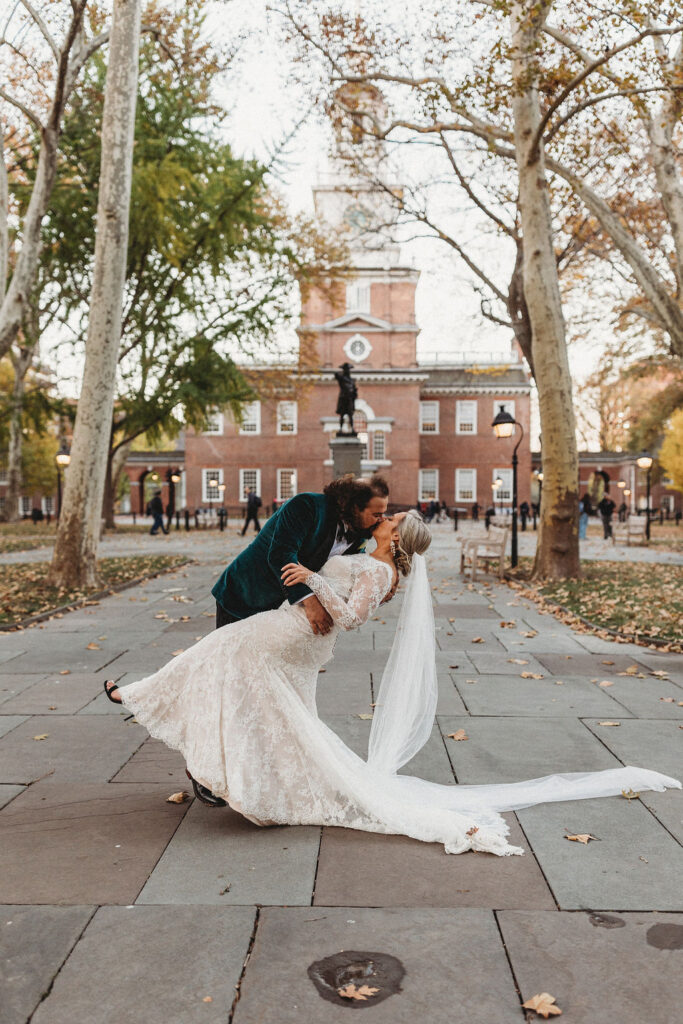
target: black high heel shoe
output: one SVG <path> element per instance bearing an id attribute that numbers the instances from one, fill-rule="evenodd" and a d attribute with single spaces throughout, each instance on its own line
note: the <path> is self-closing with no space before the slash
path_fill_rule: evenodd
<path id="1" fill-rule="evenodd" d="M 120 707 L 122 706 L 122 702 L 119 700 L 115 700 L 112 694 L 119 689 L 117 685 L 113 680 L 109 679 L 104 682 L 104 690 L 109 700 L 113 703 Z M 111 686 L 107 684 L 112 684 Z"/>
<path id="2" fill-rule="evenodd" d="M 215 808 L 226 807 L 227 803 L 224 799 L 217 796 L 211 792 L 208 788 L 197 782 L 186 767 L 186 774 L 192 785 L 195 797 L 201 802 L 210 807 Z"/>

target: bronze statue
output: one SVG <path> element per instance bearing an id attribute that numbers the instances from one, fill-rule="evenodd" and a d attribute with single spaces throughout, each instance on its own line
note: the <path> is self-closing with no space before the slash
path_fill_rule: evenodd
<path id="1" fill-rule="evenodd" d="M 336 410 L 340 418 L 338 436 L 357 436 L 354 427 L 353 419 L 355 410 L 355 402 L 358 393 L 356 385 L 351 376 L 350 370 L 354 367 L 346 361 L 340 368 L 342 372 L 337 371 L 334 375 L 339 387 L 339 393 Z M 344 431 L 344 417 L 348 417 L 350 430 Z"/>

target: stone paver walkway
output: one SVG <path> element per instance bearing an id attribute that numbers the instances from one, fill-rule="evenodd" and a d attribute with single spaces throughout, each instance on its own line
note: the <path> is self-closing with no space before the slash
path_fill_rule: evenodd
<path id="1" fill-rule="evenodd" d="M 195 802 L 168 804 L 167 796 L 187 787 L 182 760 L 107 702 L 100 690 L 105 677 L 131 680 L 156 668 L 214 626 L 210 586 L 224 562 L 243 542 L 234 535 L 215 536 L 198 550 L 202 562 L 23 632 L 0 635 L 0 878 L 3 1024 L 192 1024 L 196 1021 L 242 1024 L 325 1024 L 345 1020 L 350 1010 L 308 977 L 311 965 L 346 950 L 350 960 L 388 955 L 399 991 L 365 1010 L 370 1021 L 405 1024 L 419 1016 L 433 1024 L 524 1022 L 521 1003 L 540 991 L 553 994 L 568 1024 L 607 1020 L 625 1024 L 671 1024 L 680 1013 L 683 948 L 683 791 L 551 805 L 509 814 L 513 841 L 526 849 L 524 857 L 446 856 L 441 848 L 397 837 L 309 827 L 258 829 L 230 810 L 213 811 Z M 452 531 L 438 530 L 429 558 L 437 627 L 440 703 L 432 737 L 409 770 L 440 782 L 480 783 L 631 764 L 682 775 L 683 657 L 576 633 L 499 584 L 466 585 L 456 571 L 459 552 Z M 335 659 L 320 676 L 318 702 L 321 715 L 353 749 L 365 753 L 371 708 L 399 609 L 399 597 L 361 630 L 341 637 Z M 567 834 L 590 833 L 597 838 L 586 846 L 566 840 Z M 469 738 L 458 743 L 448 736 L 461 727 Z"/>

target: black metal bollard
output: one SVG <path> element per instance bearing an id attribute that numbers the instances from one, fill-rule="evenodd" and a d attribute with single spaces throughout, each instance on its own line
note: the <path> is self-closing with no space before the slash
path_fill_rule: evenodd
<path id="1" fill-rule="evenodd" d="M 176 530 L 180 530 L 180 515 L 179 511 L 175 511 Z"/>
<path id="2" fill-rule="evenodd" d="M 184 512 L 185 530 L 188 531 L 190 530 L 190 514 L 188 509 L 187 508 Z"/>

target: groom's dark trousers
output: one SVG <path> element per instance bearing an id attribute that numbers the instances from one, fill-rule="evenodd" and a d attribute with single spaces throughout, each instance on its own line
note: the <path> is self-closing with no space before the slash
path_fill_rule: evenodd
<path id="1" fill-rule="evenodd" d="M 224 571 L 213 588 L 212 593 L 217 603 L 216 628 L 234 621 L 246 618 L 258 612 L 278 608 L 286 599 L 292 605 L 311 593 L 304 583 L 285 588 L 280 578 L 284 564 L 297 562 L 317 572 L 325 562 L 335 541 L 339 519 L 336 503 L 323 494 L 305 492 L 290 499 L 270 517 L 254 540 Z M 351 543 L 345 554 L 357 553 L 368 535 L 357 534 L 349 539 Z"/>

